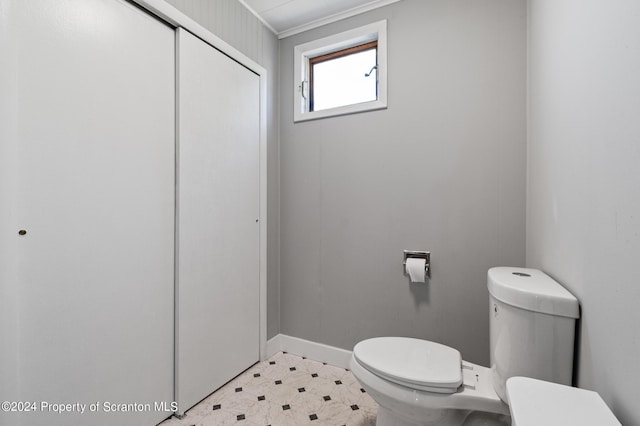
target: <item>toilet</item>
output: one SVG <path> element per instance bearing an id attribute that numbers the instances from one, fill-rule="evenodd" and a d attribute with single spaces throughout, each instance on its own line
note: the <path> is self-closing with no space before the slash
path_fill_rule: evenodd
<path id="1" fill-rule="evenodd" d="M 354 348 L 350 363 L 351 370 L 362 386 L 378 404 L 377 426 L 408 426 L 509 425 L 510 421 L 505 382 L 512 376 L 523 376 L 567 385 L 571 384 L 572 375 L 575 322 L 579 315 L 579 305 L 577 299 L 557 282 L 541 271 L 527 268 L 495 267 L 488 271 L 490 339 L 490 366 L 486 367 L 462 360 L 459 350 L 435 342 L 404 337 L 378 337 L 359 342 Z"/>

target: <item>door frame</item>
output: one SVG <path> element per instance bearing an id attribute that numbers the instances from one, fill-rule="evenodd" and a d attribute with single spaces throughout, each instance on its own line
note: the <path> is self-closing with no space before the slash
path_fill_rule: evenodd
<path id="1" fill-rule="evenodd" d="M 163 0 L 130 0 L 148 12 L 176 28 L 180 27 L 188 31 L 239 63 L 259 76 L 260 86 L 259 117 L 259 162 L 260 166 L 259 177 L 260 182 L 259 199 L 259 238 L 260 244 L 259 259 L 259 355 L 261 361 L 266 359 L 267 327 L 267 98 L 267 70 L 257 63 L 212 33 L 194 20 Z"/>

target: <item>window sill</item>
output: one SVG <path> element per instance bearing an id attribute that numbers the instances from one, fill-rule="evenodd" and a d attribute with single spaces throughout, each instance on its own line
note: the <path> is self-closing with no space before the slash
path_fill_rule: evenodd
<path id="1" fill-rule="evenodd" d="M 365 102 L 317 111 L 307 112 L 302 112 L 294 114 L 294 123 L 337 116 L 346 115 L 370 111 L 385 109 L 387 108 L 387 104 L 381 100 L 374 100 L 376 101 Z"/>

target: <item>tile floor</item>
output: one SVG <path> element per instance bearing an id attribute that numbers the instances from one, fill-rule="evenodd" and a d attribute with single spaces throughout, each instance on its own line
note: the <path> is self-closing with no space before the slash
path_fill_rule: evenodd
<path id="1" fill-rule="evenodd" d="M 293 426 L 312 425 L 335 426 L 374 426 L 377 412 L 376 404 L 360 385 L 350 371 L 287 353 L 277 353 L 269 359 L 255 365 L 231 381 L 188 411 L 183 419 L 172 417 L 159 426 L 220 426 L 233 425 L 258 426 Z"/>

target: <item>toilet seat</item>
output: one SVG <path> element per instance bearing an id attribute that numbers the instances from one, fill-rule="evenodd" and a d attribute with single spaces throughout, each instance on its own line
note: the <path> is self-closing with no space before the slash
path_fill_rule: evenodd
<path id="1" fill-rule="evenodd" d="M 386 380 L 411 388 L 423 391 L 448 394 L 455 393 L 462 384 L 462 361 L 460 353 L 456 349 L 430 341 L 401 337 L 381 337 L 362 341 L 354 347 L 353 356 L 364 368 Z"/>

